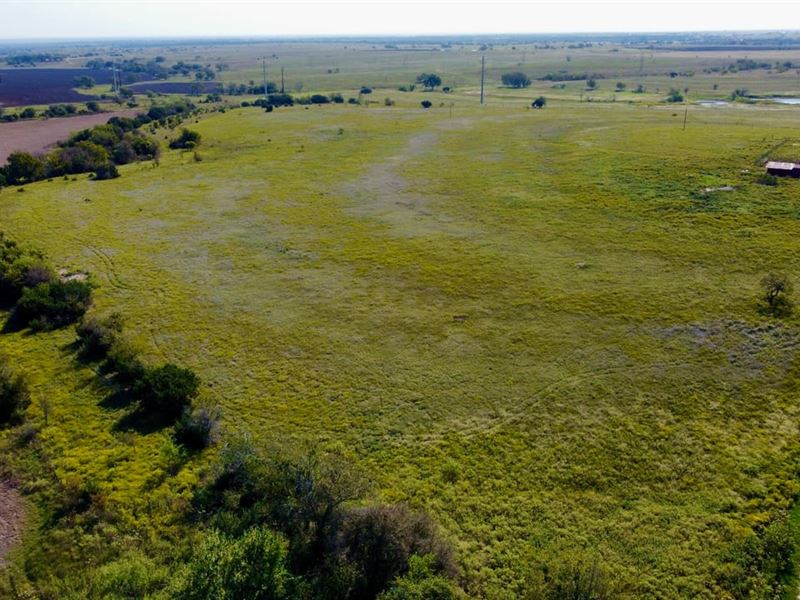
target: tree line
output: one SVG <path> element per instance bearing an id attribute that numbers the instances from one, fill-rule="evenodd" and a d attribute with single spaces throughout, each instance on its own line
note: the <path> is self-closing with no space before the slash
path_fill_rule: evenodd
<path id="1" fill-rule="evenodd" d="M 160 152 L 159 142 L 141 132 L 141 126 L 149 124 L 175 124 L 174 118 L 182 118 L 194 111 L 194 105 L 184 101 L 178 101 L 167 105 L 155 106 L 148 111 L 133 118 L 113 117 L 106 123 L 75 133 L 47 154 L 40 156 L 25 152 L 14 152 L 8 157 L 6 165 L 0 168 L 0 187 L 7 185 L 21 185 L 45 179 L 82 173 L 94 173 L 96 179 L 107 179 L 119 176 L 117 166 L 137 161 L 157 159 Z"/>

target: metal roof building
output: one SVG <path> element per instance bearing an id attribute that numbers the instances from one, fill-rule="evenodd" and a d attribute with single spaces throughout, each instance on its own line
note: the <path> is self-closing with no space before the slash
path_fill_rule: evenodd
<path id="1" fill-rule="evenodd" d="M 780 176 L 786 176 L 800 178 L 800 163 L 773 161 L 766 162 L 766 169 L 769 174 Z"/>

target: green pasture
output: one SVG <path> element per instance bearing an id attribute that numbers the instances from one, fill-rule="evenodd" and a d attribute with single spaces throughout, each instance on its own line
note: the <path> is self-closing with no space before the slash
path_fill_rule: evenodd
<path id="1" fill-rule="evenodd" d="M 478 106 L 474 98 L 453 96 L 392 93 L 399 105 L 296 107 L 267 113 L 251 107 L 187 123 L 204 136 L 198 155 L 168 151 L 158 167 L 148 163 L 124 166 L 117 181 L 58 180 L 0 191 L 0 224 L 9 237 L 40 247 L 60 266 L 89 271 L 97 285 L 95 314 L 124 313 L 128 336 L 152 363 L 168 360 L 193 368 L 203 377 L 202 401 L 222 406 L 227 433 L 248 432 L 261 444 L 343 446 L 354 453 L 375 482 L 373 496 L 429 510 L 456 549 L 465 588 L 474 598 L 522 597 L 547 568 L 598 561 L 622 597 L 721 597 L 732 549 L 793 505 L 798 486 L 800 397 L 796 383 L 800 334 L 796 316 L 778 321 L 757 313 L 758 281 L 769 271 L 799 272 L 800 188 L 791 180 L 773 187 L 756 184 L 764 154 L 797 154 L 800 109 L 760 106 L 690 109 L 685 131 L 682 107 L 553 101 L 543 110 L 529 110 L 527 97 Z M 33 417 L 41 423 L 45 397 L 50 415 L 41 439 L 58 476 L 95 480 L 126 517 L 119 527 L 170 530 L 203 460 L 167 477 L 162 448 L 168 434 L 117 431 L 126 408 L 108 401 L 89 368 L 78 365 L 68 347 L 71 331 L 0 335 L 0 351 L 12 356 L 33 381 Z M 428 112 L 417 107 L 420 97 L 437 98 Z M 47 539 L 32 554 L 47 556 Z M 40 570 L 52 577 L 56 561 Z"/>

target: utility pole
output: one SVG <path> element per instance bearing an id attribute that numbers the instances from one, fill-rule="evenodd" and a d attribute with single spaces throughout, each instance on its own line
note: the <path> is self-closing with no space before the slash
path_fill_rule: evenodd
<path id="1" fill-rule="evenodd" d="M 480 100 L 480 104 L 483 105 L 484 103 L 484 92 L 485 70 L 485 55 L 482 55 L 481 68 L 481 77 Z"/>
<path id="2" fill-rule="evenodd" d="M 266 68 L 266 58 L 262 58 L 263 76 L 264 98 L 265 102 L 266 101 L 268 100 L 267 89 Z"/>

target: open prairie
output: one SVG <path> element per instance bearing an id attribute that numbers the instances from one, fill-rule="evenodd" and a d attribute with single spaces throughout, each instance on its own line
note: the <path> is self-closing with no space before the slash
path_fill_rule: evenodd
<path id="1" fill-rule="evenodd" d="M 757 182 L 764 156 L 798 154 L 800 109 L 742 103 L 721 108 L 691 107 L 684 130 L 684 107 L 642 102 L 577 102 L 561 89 L 542 111 L 528 108 L 533 91 L 496 92 L 486 108 L 478 105 L 473 86 L 462 95 L 374 90 L 379 104 L 231 110 L 188 123 L 204 140 L 196 152 L 166 151 L 157 167 L 149 162 L 123 166 L 121 179 L 42 182 L 0 191 L 0 222 L 8 237 L 38 246 L 60 267 L 89 271 L 96 285 L 94 314 L 124 313 L 127 334 L 148 360 L 185 364 L 202 375 L 201 399 L 222 406 L 226 432 L 249 434 L 260 446 L 306 444 L 349 449 L 374 482 L 372 497 L 411 504 L 430 513 L 455 547 L 461 583 L 471 598 L 525 597 L 544 574 L 565 565 L 601 564 L 618 597 L 704 598 L 736 597 L 742 548 L 795 505 L 800 455 L 797 318 L 772 319 L 758 313 L 759 280 L 769 271 L 798 272 L 800 184 L 787 179 L 772 187 Z M 165 432 L 135 435 L 117 428 L 126 411 L 66 349 L 75 334 L 62 330 L 45 334 L 10 333 L 0 337 L 0 348 L 29 373 L 35 394 L 51 401 L 40 441 L 59 478 L 91 478 L 121 515 L 116 527 L 178 535 L 174 512 L 186 500 L 206 459 L 194 459 L 175 477 L 163 477 Z M 353 85 L 392 85 L 423 69 L 450 73 L 447 61 L 417 62 L 410 51 L 393 76 L 348 75 Z M 42 574 L 59 577 L 42 564 L 62 546 L 44 535 L 29 551 Z M 338 90 L 322 75 L 304 78 L 304 89 Z M 752 86 L 774 93 L 792 89 L 789 75 L 782 84 L 763 80 Z M 339 63 L 310 53 L 305 60 L 327 68 Z M 418 107 L 424 97 L 434 101 L 429 111 Z M 29 408 L 39 418 L 43 404 Z"/>

